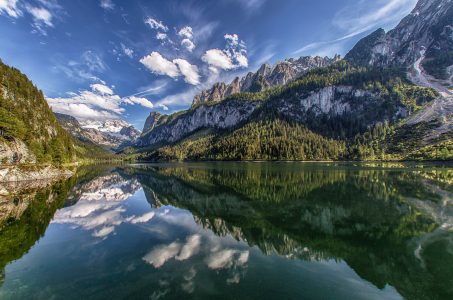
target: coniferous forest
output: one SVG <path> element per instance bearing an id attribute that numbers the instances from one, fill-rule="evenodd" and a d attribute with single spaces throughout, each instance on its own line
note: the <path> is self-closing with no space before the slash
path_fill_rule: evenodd
<path id="1" fill-rule="evenodd" d="M 75 138 L 63 129 L 59 124 L 55 116 L 44 97 L 43 93 L 19 70 L 4 64 L 0 59 L 0 76 L 1 80 L 0 93 L 0 142 L 9 143 L 17 139 L 23 141 L 28 148 L 36 157 L 36 163 L 53 163 L 58 165 L 64 163 L 72 162 L 82 158 L 91 158 L 108 157 L 105 152 L 97 146 L 93 144 L 83 142 Z"/>

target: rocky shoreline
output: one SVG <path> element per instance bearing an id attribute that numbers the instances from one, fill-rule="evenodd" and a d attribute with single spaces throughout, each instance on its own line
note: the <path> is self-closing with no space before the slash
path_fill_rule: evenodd
<path id="1" fill-rule="evenodd" d="M 0 183 L 7 182 L 29 181 L 32 180 L 55 179 L 59 178 L 70 177 L 74 175 L 73 172 L 63 168 L 58 168 L 50 164 L 44 165 L 20 166 L 0 166 Z"/>

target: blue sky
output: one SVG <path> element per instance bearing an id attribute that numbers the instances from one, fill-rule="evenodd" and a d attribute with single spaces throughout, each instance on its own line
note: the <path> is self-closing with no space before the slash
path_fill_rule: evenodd
<path id="1" fill-rule="evenodd" d="M 237 76 L 242 77 L 250 71 L 254 72 L 266 61 L 273 64 L 286 58 L 315 55 L 332 57 L 336 54 L 345 55 L 359 39 L 380 27 L 390 30 L 415 7 L 417 0 L 320 0 L 314 1 L 298 0 L 169 0 L 163 1 L 123 0 L 0 0 L 0 58 L 7 64 L 21 70 L 42 90 L 54 111 L 72 115 L 83 121 L 121 118 L 141 129 L 151 110 L 169 114 L 189 107 L 195 95 L 218 81 L 229 83 Z"/>

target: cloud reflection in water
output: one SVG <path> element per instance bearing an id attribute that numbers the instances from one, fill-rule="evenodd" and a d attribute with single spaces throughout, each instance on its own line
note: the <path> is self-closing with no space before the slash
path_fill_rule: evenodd
<path id="1" fill-rule="evenodd" d="M 120 175 L 112 175 L 101 177 L 90 183 L 85 187 L 85 192 L 81 194 L 79 200 L 75 205 L 61 209 L 55 215 L 52 223 L 63 224 L 72 224 L 74 229 L 80 227 L 85 230 L 93 230 L 92 236 L 104 238 L 115 232 L 115 227 L 125 223 L 130 223 L 134 224 L 147 222 L 154 216 L 155 212 L 150 212 L 138 217 L 134 215 L 130 216 L 124 216 L 126 209 L 124 201 L 131 197 L 138 191 L 142 189 L 141 185 L 134 179 L 130 180 L 124 180 Z"/>

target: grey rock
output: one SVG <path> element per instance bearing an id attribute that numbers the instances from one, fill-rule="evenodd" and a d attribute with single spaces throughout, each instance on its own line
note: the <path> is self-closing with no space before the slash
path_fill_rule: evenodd
<path id="1" fill-rule="evenodd" d="M 11 164 L 32 163 L 36 163 L 36 157 L 20 139 L 16 138 L 12 138 L 10 141 L 6 141 L 0 142 L 0 164 Z"/>
<path id="2" fill-rule="evenodd" d="M 351 60 L 376 66 L 409 66 L 415 63 L 422 55 L 422 50 L 427 50 L 428 55 L 432 51 L 441 49 L 450 50 L 453 45 L 451 18 L 453 15 L 453 4 L 448 0 L 419 0 L 416 6 L 409 15 L 404 18 L 395 28 L 387 33 L 382 29 L 377 30 L 357 43 L 353 49 L 345 56 L 345 59 Z"/>
<path id="3" fill-rule="evenodd" d="M 154 129 L 154 128 L 161 117 L 161 115 L 160 113 L 156 111 L 152 111 L 146 120 L 144 127 L 142 132 L 145 133 L 149 131 L 150 130 Z"/>
<path id="4" fill-rule="evenodd" d="M 267 89 L 271 87 L 283 85 L 289 83 L 310 70 L 319 67 L 326 67 L 337 61 L 341 60 L 341 56 L 337 55 L 332 59 L 325 57 L 313 57 L 309 56 L 296 59 L 293 58 L 278 62 L 272 67 L 266 62 L 260 67 L 256 73 L 249 72 L 243 79 L 235 78 L 232 83 L 228 85 L 224 83 L 216 83 L 211 89 L 202 91 L 202 93 L 196 95 L 193 100 L 193 105 L 204 102 L 213 101 L 220 101 L 237 92 L 258 92 Z M 260 82 L 259 86 L 254 85 L 255 82 Z"/>

